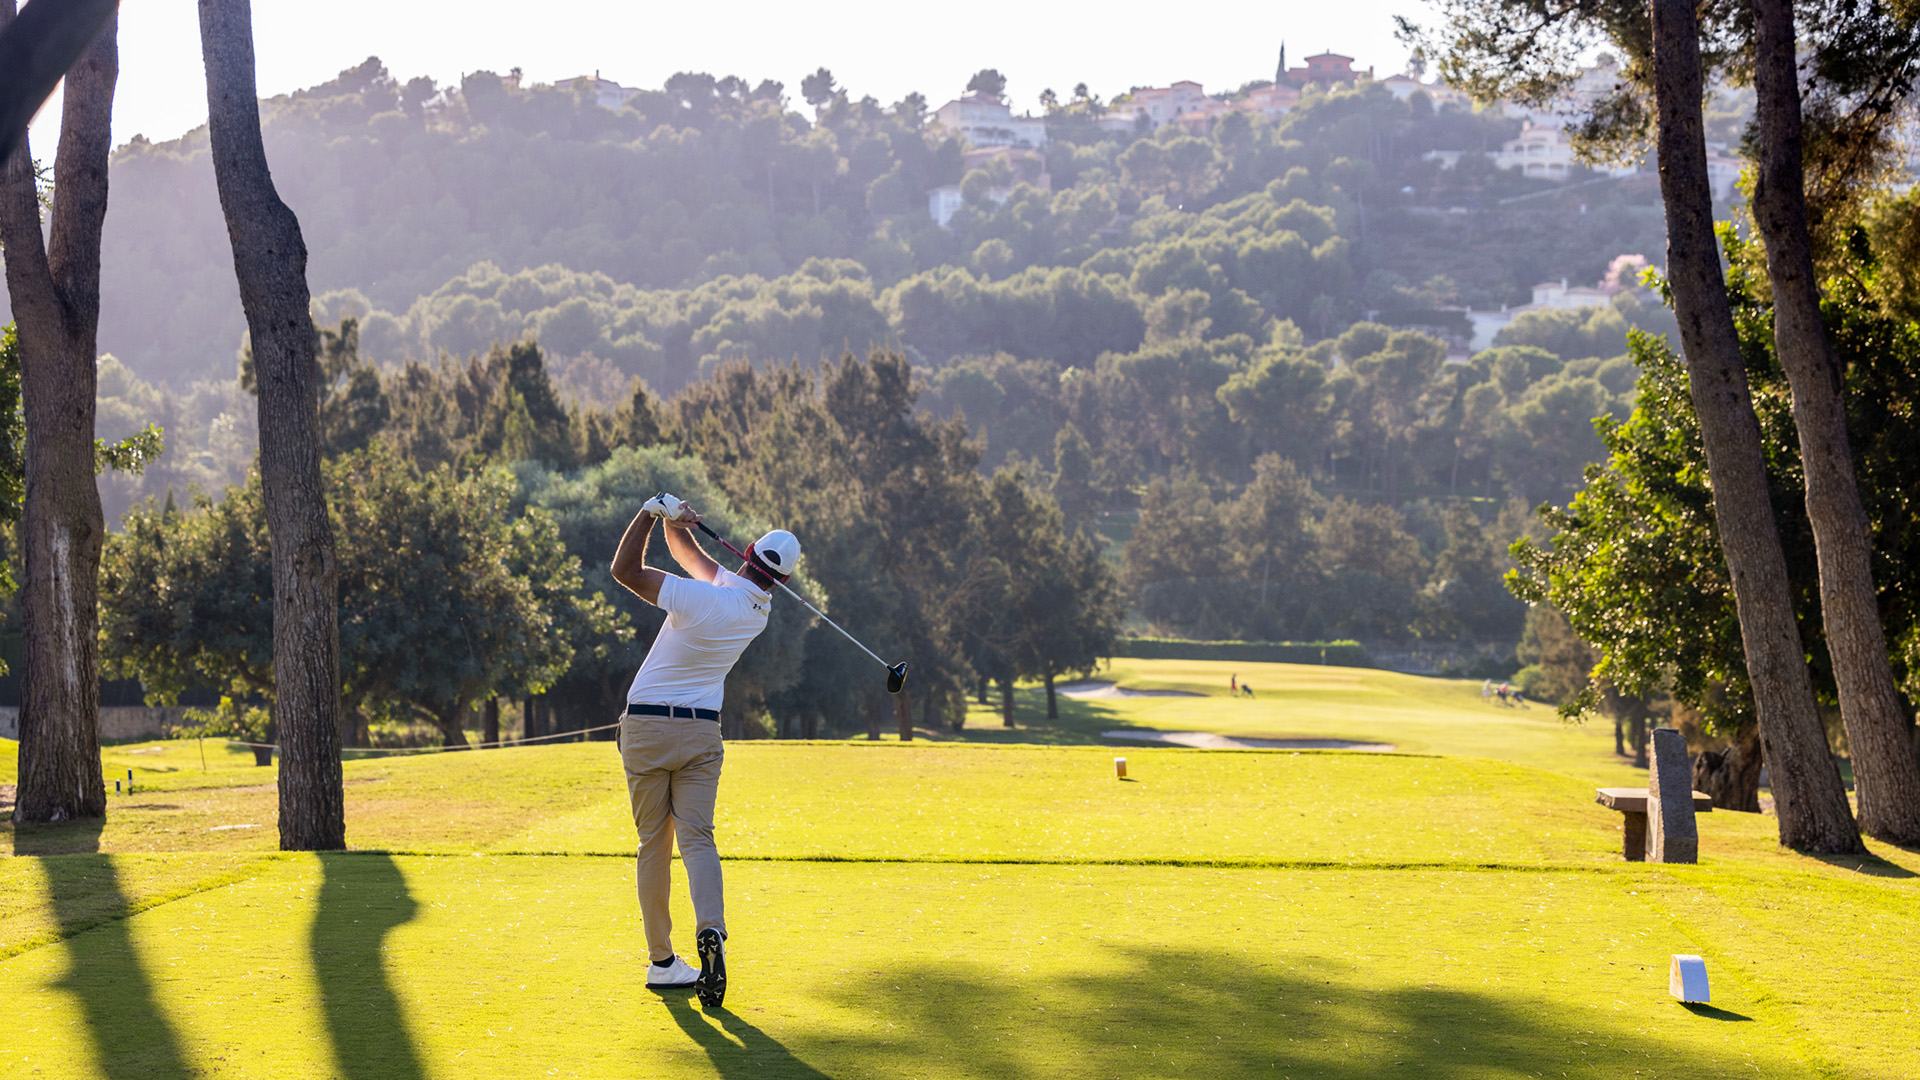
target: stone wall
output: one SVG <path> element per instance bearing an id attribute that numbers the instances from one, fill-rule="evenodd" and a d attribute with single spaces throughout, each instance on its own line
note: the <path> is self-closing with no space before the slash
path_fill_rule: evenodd
<path id="1" fill-rule="evenodd" d="M 132 741 L 164 737 L 168 730 L 184 723 L 184 708 L 149 706 L 109 706 L 100 709 L 99 736 L 103 742 Z M 14 706 L 0 707 L 0 738 L 19 739 L 19 708 Z"/>

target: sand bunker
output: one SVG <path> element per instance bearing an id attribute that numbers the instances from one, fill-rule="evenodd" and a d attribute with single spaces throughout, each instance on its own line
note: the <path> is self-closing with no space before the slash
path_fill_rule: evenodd
<path id="1" fill-rule="evenodd" d="M 1263 737 L 1230 736 L 1204 732 L 1169 732 L 1137 730 L 1107 730 L 1101 733 L 1104 738 L 1163 743 L 1201 749 L 1328 749 L 1373 752 L 1392 752 L 1395 744 L 1360 742 L 1337 739 L 1302 737 Z"/>
<path id="2" fill-rule="evenodd" d="M 1154 697 L 1202 697 L 1206 695 L 1197 692 L 1178 690 L 1150 690 L 1122 688 L 1109 681 L 1090 680 L 1056 685 L 1056 692 L 1077 699 Z"/>

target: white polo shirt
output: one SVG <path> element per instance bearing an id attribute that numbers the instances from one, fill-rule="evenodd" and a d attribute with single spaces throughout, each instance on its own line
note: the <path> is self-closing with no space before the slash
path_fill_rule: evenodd
<path id="1" fill-rule="evenodd" d="M 766 627 L 770 605 L 770 595 L 737 574 L 719 568 L 712 584 L 670 574 L 661 583 L 657 604 L 668 616 L 631 684 L 626 699 L 631 704 L 651 704 L 720 710 L 724 699 L 724 679 L 748 644 Z"/>

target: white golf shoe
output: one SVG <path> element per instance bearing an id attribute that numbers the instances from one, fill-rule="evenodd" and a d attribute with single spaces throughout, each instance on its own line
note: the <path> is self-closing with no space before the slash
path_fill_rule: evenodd
<path id="1" fill-rule="evenodd" d="M 693 988 L 699 981 L 700 973 L 676 955 L 671 965 L 665 967 L 649 964 L 647 981 L 647 988 L 666 990 Z"/>

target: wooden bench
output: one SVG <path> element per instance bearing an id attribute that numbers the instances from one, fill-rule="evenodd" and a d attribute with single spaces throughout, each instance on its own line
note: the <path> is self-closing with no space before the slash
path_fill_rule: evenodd
<path id="1" fill-rule="evenodd" d="M 1647 788 L 1614 788 L 1596 788 L 1596 802 L 1605 807 L 1621 812 L 1624 818 L 1623 841 L 1623 856 L 1628 861 L 1645 861 L 1647 842 L 1647 805 L 1649 792 Z M 1697 791 L 1691 791 L 1695 812 L 1709 812 L 1713 809 L 1711 796 Z"/>

